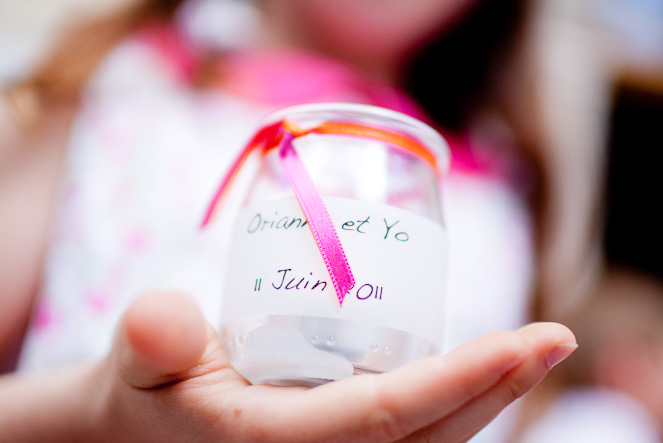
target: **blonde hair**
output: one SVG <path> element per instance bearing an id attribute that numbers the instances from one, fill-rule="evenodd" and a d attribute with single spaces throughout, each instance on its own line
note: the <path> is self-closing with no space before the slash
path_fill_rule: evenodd
<path id="1" fill-rule="evenodd" d="M 140 0 L 112 14 L 97 18 L 65 32 L 56 44 L 53 50 L 34 71 L 31 75 L 11 86 L 2 94 L 10 114 L 20 128 L 27 129 L 35 128 L 43 117 L 44 110 L 77 104 L 82 87 L 108 51 L 124 38 L 143 24 L 150 21 L 169 21 L 182 0 Z"/>

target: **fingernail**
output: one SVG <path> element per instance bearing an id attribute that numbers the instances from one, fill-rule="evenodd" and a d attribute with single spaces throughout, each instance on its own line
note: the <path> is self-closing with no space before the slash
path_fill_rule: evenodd
<path id="1" fill-rule="evenodd" d="M 578 343 L 562 343 L 557 345 L 550 351 L 546 354 L 545 359 L 548 369 L 551 369 L 558 364 L 564 360 L 575 351 L 578 347 Z"/>

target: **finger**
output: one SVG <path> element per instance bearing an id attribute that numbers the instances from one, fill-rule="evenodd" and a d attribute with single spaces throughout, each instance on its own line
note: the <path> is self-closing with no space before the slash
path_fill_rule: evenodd
<path id="1" fill-rule="evenodd" d="M 552 367 L 566 358 L 577 348 L 574 336 L 567 334 L 562 338 L 552 333 L 546 325 L 534 324 L 525 327 L 518 331 L 523 338 L 527 347 L 531 350 L 525 357 L 521 363 L 485 392 L 469 401 L 458 410 L 438 421 L 435 425 L 418 432 L 412 436 L 411 441 L 433 441 L 456 442 L 466 441 L 488 424 L 507 406 L 533 388 L 544 378 Z"/>
<path id="2" fill-rule="evenodd" d="M 193 299 L 186 295 L 175 293 L 149 293 L 138 298 L 127 310 L 121 319 L 114 345 L 113 353 L 121 378 L 131 386 L 139 388 L 153 388 L 173 381 L 180 374 L 198 363 L 206 347 L 208 340 L 208 331 L 205 319 Z"/>
<path id="3" fill-rule="evenodd" d="M 295 429 L 295 420 L 302 420 L 311 424 L 307 438 L 328 438 L 332 436 L 341 439 L 376 441 L 388 441 L 402 438 L 441 420 L 488 391 L 499 383 L 507 373 L 522 365 L 526 365 L 522 378 L 538 378 L 539 374 L 532 375 L 528 372 L 532 367 L 530 361 L 542 359 L 560 343 L 575 342 L 572 332 L 560 324 L 538 324 L 520 331 L 493 333 L 462 346 L 445 356 L 428 358 L 379 376 L 360 376 L 322 386 L 311 390 L 297 392 L 290 396 L 280 398 L 279 409 L 271 412 L 276 415 L 275 421 L 287 429 L 289 422 Z M 466 426 L 467 433 L 472 432 L 473 417 Z M 345 434 L 338 434 L 342 428 Z"/>

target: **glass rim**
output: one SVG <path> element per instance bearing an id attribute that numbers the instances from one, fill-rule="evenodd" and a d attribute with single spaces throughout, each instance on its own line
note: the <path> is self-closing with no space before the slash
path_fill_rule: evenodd
<path id="1" fill-rule="evenodd" d="M 436 159 L 440 173 L 445 173 L 449 170 L 450 156 L 449 145 L 441 134 L 429 125 L 413 117 L 401 112 L 378 106 L 354 103 L 332 102 L 305 104 L 285 107 L 268 114 L 263 120 L 264 124 L 275 123 L 288 117 L 292 117 L 298 114 L 307 114 L 340 112 L 358 116 L 396 122 L 409 128 L 414 132 L 416 136 Z"/>

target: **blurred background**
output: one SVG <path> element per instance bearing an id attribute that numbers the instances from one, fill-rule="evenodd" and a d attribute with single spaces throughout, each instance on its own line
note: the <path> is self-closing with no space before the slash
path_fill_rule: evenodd
<path id="1" fill-rule="evenodd" d="M 656 257 L 663 244 L 657 228 L 663 220 L 655 209 L 658 175 L 655 170 L 659 165 L 649 157 L 663 144 L 660 128 L 663 87 L 663 0 L 534 0 L 537 18 L 528 43 L 537 60 L 537 92 L 542 99 L 545 141 L 549 154 L 555 186 L 571 188 L 575 194 L 575 202 L 558 201 L 560 218 L 549 220 L 560 239 L 554 239 L 544 262 L 551 270 L 550 286 L 563 279 L 554 277 L 572 274 L 578 266 L 574 256 L 578 248 L 598 232 L 609 261 L 659 276 L 663 275 L 663 261 Z M 92 17 L 121 7 L 134 0 L 100 0 L 93 2 L 82 0 L 0 0 L 0 88 L 26 75 L 52 46 L 58 35 L 67 28 Z M 604 257 L 595 257 L 595 266 L 581 266 L 589 276 L 575 278 L 577 287 L 557 291 L 564 294 L 549 307 L 550 312 L 562 312 L 584 291 L 592 269 L 596 268 Z M 599 232 L 592 225 L 578 231 L 579 220 L 592 218 L 586 214 L 598 210 L 589 203 L 605 190 L 607 198 Z M 563 175 L 572 168 L 576 172 Z"/>
<path id="2" fill-rule="evenodd" d="M 536 60 L 536 87 L 544 117 L 542 133 L 551 184 L 569 191 L 560 194 L 573 197 L 573 201 L 553 201 L 552 217 L 547 222 L 558 237 L 552 238 L 542 264 L 549 269 L 548 293 L 559 294 L 543 302 L 541 309 L 550 319 L 588 324 L 587 318 L 597 309 L 592 300 L 581 303 L 594 293 L 590 288 L 598 269 L 620 269 L 619 279 L 609 279 L 596 290 L 624 298 L 645 292 L 651 304 L 637 312 L 659 312 L 657 306 L 663 299 L 663 258 L 663 220 L 660 163 L 656 154 L 663 146 L 663 0 L 534 0 L 536 16 L 526 44 Z M 59 33 L 71 26 L 124 5 L 133 0 L 0 0 L 0 87 L 4 87 L 25 76 L 48 51 Z M 554 409 L 551 399 L 577 382 L 578 372 L 561 374 L 531 398 L 533 406 L 522 427 L 531 427 L 526 442 L 573 441 L 550 431 L 566 418 L 559 414 L 547 425 L 543 409 Z M 604 380 L 607 369 L 588 361 L 571 364 L 569 371 L 599 371 L 598 377 L 586 377 L 582 383 L 605 383 L 632 396 L 648 408 L 660 428 L 663 421 L 663 393 L 656 399 L 643 400 L 642 387 L 620 385 L 616 375 L 609 381 Z M 655 384 L 663 384 L 663 340 L 656 338 L 646 353 L 652 357 L 653 373 L 636 375 L 631 367 L 626 374 L 633 379 L 638 378 L 656 394 Z M 613 325 L 623 333 L 645 317 L 625 315 L 626 306 L 612 305 L 614 309 L 603 314 L 599 323 Z M 601 338 L 592 337 L 598 326 L 591 331 L 577 330 L 581 350 L 584 341 L 599 350 Z M 601 246 L 594 257 L 578 256 L 577 252 L 593 241 Z M 646 333 L 660 338 L 661 325 Z M 632 342 L 619 349 L 635 349 Z M 585 353 L 600 360 L 602 354 Z M 631 321 L 618 322 L 617 317 Z"/>

